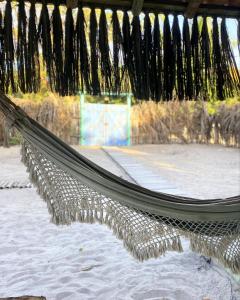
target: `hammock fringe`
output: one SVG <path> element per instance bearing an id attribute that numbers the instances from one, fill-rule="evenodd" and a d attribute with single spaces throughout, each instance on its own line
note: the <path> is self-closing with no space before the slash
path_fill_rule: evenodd
<path id="1" fill-rule="evenodd" d="M 57 225 L 69 225 L 73 222 L 105 224 L 110 228 L 118 239 L 123 240 L 123 245 L 131 254 L 136 260 L 143 261 L 152 258 L 157 258 L 169 251 L 183 252 L 180 235 L 182 235 L 190 239 L 190 245 L 192 250 L 207 256 L 215 257 L 226 267 L 230 269 L 235 273 L 240 273 L 240 259 L 236 252 L 234 259 L 230 259 L 230 256 L 224 254 L 229 252 L 230 248 L 223 252 L 218 250 L 222 243 L 225 248 L 230 246 L 236 242 L 236 250 L 238 245 L 240 246 L 239 235 L 234 236 L 236 240 L 232 242 L 232 236 L 218 238 L 219 244 L 215 237 L 213 244 L 209 238 L 203 236 L 172 228 L 159 219 L 158 224 L 154 224 L 155 230 L 155 234 L 147 222 L 155 222 L 149 219 L 141 212 L 136 211 L 128 207 L 109 201 L 109 207 L 105 201 L 104 206 L 101 201 L 78 196 L 80 201 L 76 211 L 67 210 L 57 212 L 52 204 L 55 202 L 57 197 L 61 197 L 61 193 L 56 196 L 56 190 L 50 177 L 44 173 L 40 165 L 45 159 L 43 155 L 39 153 L 37 149 L 32 146 L 28 142 L 24 141 L 22 145 L 21 152 L 22 161 L 27 168 L 30 180 L 37 189 L 38 193 L 47 204 L 48 212 L 52 216 L 51 221 Z M 131 223 L 130 216 L 140 219 L 138 228 L 131 227 Z M 156 241 L 157 237 L 165 234 L 168 237 Z M 92 198 L 97 198 L 99 195 L 95 190 Z M 48 161 L 48 165 L 53 164 Z M 92 188 L 87 187 L 88 191 Z"/>
<path id="2" fill-rule="evenodd" d="M 37 155 L 34 155 L 32 146 L 30 151 L 29 145 L 27 142 L 23 142 L 21 149 L 21 161 L 26 167 L 29 174 L 29 178 L 32 184 L 37 188 L 37 192 L 47 204 L 48 211 L 51 216 L 51 221 L 57 225 L 69 225 L 73 222 L 88 223 L 92 224 L 95 223 L 104 224 L 108 226 L 113 232 L 118 239 L 123 240 L 123 245 L 137 260 L 142 261 L 152 258 L 156 258 L 164 254 L 168 251 L 172 251 L 183 252 L 180 236 L 178 235 L 160 242 L 156 245 L 151 245 L 151 247 L 136 247 L 133 236 L 134 236 L 127 219 L 127 213 L 125 217 L 110 207 L 107 211 L 102 208 L 101 204 L 95 205 L 94 200 L 91 204 L 87 198 L 82 198 L 80 207 L 78 212 L 74 214 L 63 212 L 60 216 L 56 214 L 51 204 L 55 191 L 47 189 L 50 187 L 51 183 L 44 180 L 44 175 L 36 167 Z M 125 207 L 125 209 L 131 213 L 131 209 Z M 147 236 L 145 236 L 145 241 L 147 241 Z"/>

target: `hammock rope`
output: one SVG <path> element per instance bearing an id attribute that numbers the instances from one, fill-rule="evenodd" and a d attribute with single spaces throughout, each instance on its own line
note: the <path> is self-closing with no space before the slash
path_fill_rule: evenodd
<path id="1" fill-rule="evenodd" d="M 59 4 L 55 4 L 53 11 L 43 0 L 40 16 L 34 0 L 31 3 L 30 14 L 26 13 L 24 0 L 18 1 L 17 21 L 17 34 L 12 20 L 13 16 L 11 1 L 7 0 L 5 5 L 4 22 L 0 22 L 0 90 L 4 93 L 15 92 L 19 90 L 25 93 L 37 92 L 41 89 L 40 80 L 40 72 L 46 71 L 48 84 L 51 90 L 62 95 L 77 95 L 80 90 L 89 94 L 98 95 L 102 93 L 113 93 L 132 92 L 135 98 L 139 99 L 159 101 L 168 101 L 172 99 L 196 99 L 201 97 L 205 99 L 216 98 L 220 100 L 240 94 L 240 80 L 237 59 L 234 55 L 226 27 L 226 21 L 223 17 L 220 24 L 216 17 L 195 16 L 192 26 L 186 18 L 181 19 L 175 14 L 172 23 L 168 13 L 164 12 L 164 21 L 161 20 L 162 11 L 151 15 L 148 11 L 144 11 L 144 17 L 134 16 L 128 11 L 111 11 L 101 8 L 100 17 L 96 17 L 96 8 L 91 4 L 89 16 L 79 0 L 76 9 L 68 7 L 64 16 L 59 10 Z M 237 18 L 238 46 L 240 33 L 240 22 Z M 206 20 L 213 20 L 213 30 L 211 24 Z M 44 64 L 40 64 L 42 57 Z"/>
<path id="2" fill-rule="evenodd" d="M 151 191 L 121 178 L 100 167 L 81 155 L 28 116 L 6 96 L 0 93 L 0 109 L 8 119 L 9 125 L 15 126 L 23 136 L 22 151 L 22 160 L 27 167 L 31 181 L 36 186 L 39 193 L 46 202 L 54 224 L 70 224 L 77 221 L 90 223 L 97 222 L 108 225 L 119 239 L 123 240 L 124 245 L 137 259 L 142 260 L 162 255 L 167 251 L 182 251 L 181 240 L 181 235 L 188 237 L 194 251 L 217 258 L 223 265 L 229 268 L 234 272 L 240 274 L 240 196 L 222 199 L 201 200 Z"/>

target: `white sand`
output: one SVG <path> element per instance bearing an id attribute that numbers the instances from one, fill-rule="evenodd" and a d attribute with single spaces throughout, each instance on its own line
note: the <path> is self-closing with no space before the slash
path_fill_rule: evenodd
<path id="1" fill-rule="evenodd" d="M 125 300 L 129 299 L 180 300 L 199 300 L 204 298 L 214 300 L 240 299 L 240 287 L 227 272 L 215 263 L 209 266 L 203 258 L 187 249 L 188 245 L 183 245 L 187 250 L 183 253 L 169 252 L 163 257 L 142 263 L 135 261 L 122 246 L 122 242 L 117 240 L 105 226 L 98 225 L 76 224 L 66 227 L 57 227 L 49 222 L 49 216 L 45 204 L 38 196 L 33 188 L 29 189 L 20 189 L 0 190 L 0 218 L 1 222 L 0 241 L 0 297 L 13 296 L 28 294 L 45 296 L 49 299 L 94 300 Z M 192 169 L 186 164 L 181 166 L 183 170 L 190 170 L 204 169 L 211 183 L 205 178 L 204 196 L 208 193 L 217 194 L 215 183 L 219 187 L 221 183 L 239 176 L 237 163 L 239 152 L 235 149 L 221 148 L 221 152 L 203 150 L 202 146 L 195 146 L 196 158 L 193 162 L 194 166 Z M 18 146 L 7 150 L 0 148 L 0 182 L 8 180 L 22 182 L 27 181 L 23 165 L 19 164 Z M 120 176 L 126 176 L 100 149 L 85 149 L 80 150 L 100 164 Z M 155 168 L 153 161 L 153 152 L 157 152 L 156 146 L 139 146 L 130 149 L 151 154 L 141 162 Z M 229 164 L 223 162 L 225 177 L 217 176 L 212 170 L 215 160 L 217 168 L 222 169 L 220 165 L 222 160 L 216 153 L 225 153 Z M 207 152 L 211 161 L 208 169 L 202 167 L 201 163 Z M 174 179 L 168 170 L 161 168 L 161 174 L 170 180 Z M 235 182 L 226 194 L 234 194 L 237 180 Z M 187 173 L 181 173 L 181 180 L 176 182 L 181 186 Z M 179 146 L 164 146 L 165 151 L 175 149 Z M 166 163 L 168 156 L 166 152 L 161 158 L 161 162 Z M 135 153 L 135 157 L 142 161 L 142 156 Z M 176 161 L 184 161 L 184 154 Z M 199 170 L 199 175 L 205 172 Z M 198 190 L 193 188 L 193 193 Z M 178 162 L 174 162 L 176 168 Z"/>
<path id="2" fill-rule="evenodd" d="M 235 196 L 240 194 L 240 150 L 235 148 L 224 147 L 216 145 L 198 145 L 143 145 L 128 147 L 118 148 L 118 151 L 121 151 L 133 157 L 148 168 L 153 170 L 155 173 L 157 172 L 175 186 L 190 196 L 198 198 L 211 198 Z"/>

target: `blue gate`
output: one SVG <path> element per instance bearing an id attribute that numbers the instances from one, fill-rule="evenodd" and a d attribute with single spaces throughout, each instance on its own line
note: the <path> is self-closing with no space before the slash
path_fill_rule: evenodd
<path id="1" fill-rule="evenodd" d="M 81 113 L 80 118 L 80 141 L 81 145 L 89 145 L 122 146 L 130 144 L 130 130 L 131 126 L 130 121 L 131 95 L 126 95 L 127 100 L 127 104 L 112 104 L 90 103 L 86 103 L 84 100 L 85 97 L 82 93 L 81 98 L 81 102 L 80 109 Z"/>

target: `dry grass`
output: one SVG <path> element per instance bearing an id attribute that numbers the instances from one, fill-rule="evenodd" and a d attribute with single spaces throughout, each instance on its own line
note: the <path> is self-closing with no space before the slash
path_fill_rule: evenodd
<path id="1" fill-rule="evenodd" d="M 78 142 L 79 130 L 79 118 L 79 102 L 75 101 L 70 97 L 61 98 L 50 95 L 42 101 L 34 101 L 14 98 L 14 102 L 26 111 L 27 115 L 28 114 L 46 128 L 50 130 L 60 138 L 66 142 L 70 144 L 74 144 Z M 4 118 L 0 116 L 0 143 L 2 142 L 3 136 Z M 17 132 L 13 129 L 11 132 L 11 139 L 13 143 L 18 143 L 18 137 Z"/>
<path id="2" fill-rule="evenodd" d="M 232 146 L 240 146 L 240 103 L 236 103 L 233 105 L 222 104 L 217 106 L 213 113 L 209 113 L 207 104 L 203 102 L 183 101 L 171 101 L 169 102 L 161 102 L 157 103 L 153 102 L 143 102 L 132 107 L 132 140 L 133 144 L 137 144 L 152 143 L 156 144 L 161 143 L 214 143 Z"/>
<path id="3" fill-rule="evenodd" d="M 212 143 L 221 144 L 229 146 L 240 146 L 240 102 L 236 101 L 230 104 L 226 103 L 219 103 L 209 107 L 209 103 L 198 101 L 177 101 L 161 102 L 157 103 L 149 101 L 132 106 L 132 144 L 139 144 L 180 143 Z M 60 98 L 52 94 L 48 96 L 42 101 L 36 101 L 20 99 L 13 100 L 20 106 L 34 119 L 54 133 L 63 140 L 70 144 L 75 144 L 79 143 L 79 101 L 71 97 Z M 0 114 L 0 144 L 3 142 L 3 136 L 4 124 L 3 119 Z M 11 131 L 11 139 L 12 143 L 18 143 L 19 139 L 15 130 Z"/>

